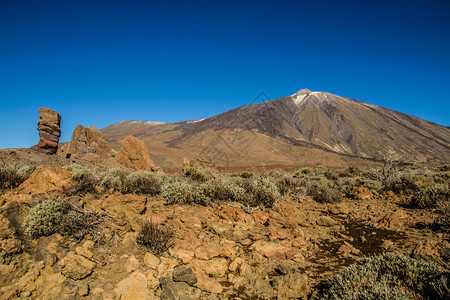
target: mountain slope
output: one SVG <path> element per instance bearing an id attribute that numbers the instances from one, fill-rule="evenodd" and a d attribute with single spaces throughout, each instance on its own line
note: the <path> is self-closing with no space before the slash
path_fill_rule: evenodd
<path id="1" fill-rule="evenodd" d="M 313 92 L 303 89 L 291 96 L 252 105 L 243 106 L 203 120 L 154 125 L 143 122 L 132 121 L 119 123 L 107 127 L 102 130 L 108 140 L 113 143 L 118 143 L 126 134 L 132 134 L 142 139 L 151 147 L 152 143 L 160 145 L 160 151 L 171 149 L 184 149 L 186 157 L 205 156 L 205 149 L 216 150 L 226 147 L 220 151 L 226 156 L 235 156 L 235 161 L 230 161 L 228 165 L 237 164 L 239 155 L 244 156 L 243 151 L 236 151 L 239 147 L 229 141 L 235 141 L 238 135 L 246 135 L 239 145 L 248 144 L 246 151 L 249 158 L 258 156 L 258 141 L 262 141 L 263 135 L 272 140 L 272 144 L 287 144 L 304 153 L 313 151 L 320 157 L 326 157 L 330 153 L 334 153 L 344 161 L 351 157 L 371 159 L 381 159 L 389 152 L 394 152 L 399 159 L 420 162 L 432 161 L 449 162 L 450 129 L 412 116 L 360 101 L 322 92 Z M 285 159 L 277 159 L 278 164 L 294 164 L 298 161 L 284 152 Z M 265 154 L 269 161 L 275 151 L 267 147 Z M 252 165 L 263 162 L 251 161 Z M 327 166 L 326 158 L 321 162 Z M 223 136 L 228 136 L 228 142 Z M 206 157 L 212 156 L 206 153 Z"/>

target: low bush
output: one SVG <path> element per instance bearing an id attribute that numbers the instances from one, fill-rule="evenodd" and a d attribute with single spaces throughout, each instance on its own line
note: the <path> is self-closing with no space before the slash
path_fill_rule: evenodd
<path id="1" fill-rule="evenodd" d="M 271 208 L 277 199 L 281 195 L 275 183 L 264 177 L 259 177 L 261 178 L 253 180 L 251 179 L 247 179 L 243 181 L 242 186 L 245 189 L 247 196 L 242 202 L 244 202 L 248 205 L 253 206 L 258 206 L 261 204 L 268 208 Z"/>
<path id="2" fill-rule="evenodd" d="M 78 239 L 82 239 L 86 234 L 90 234 L 95 239 L 97 233 L 95 230 L 99 224 L 103 221 L 104 217 L 101 215 L 93 211 L 80 209 L 66 202 L 59 202 L 53 199 L 49 199 L 38 204 L 31 209 L 24 221 L 25 232 L 33 238 L 37 238 L 41 236 L 48 236 L 54 233 L 58 233 L 71 236 Z"/>
<path id="3" fill-rule="evenodd" d="M 233 173 L 229 176 L 233 177 L 250 178 L 253 176 L 253 172 L 248 171 L 244 171 L 242 172 L 237 173 Z"/>
<path id="4" fill-rule="evenodd" d="M 126 171 L 121 168 L 111 168 L 104 174 L 100 184 L 101 189 L 106 192 L 112 193 L 115 191 L 124 192 L 122 191 L 126 190 L 125 184 L 127 173 Z"/>
<path id="5" fill-rule="evenodd" d="M 286 175 L 276 181 L 276 185 L 281 195 L 295 195 L 301 192 L 302 188 L 308 187 L 308 183 L 306 179 L 295 178 L 295 177 L 288 175 Z"/>
<path id="6" fill-rule="evenodd" d="M 141 228 L 139 231 L 136 239 L 137 243 L 149 249 L 154 255 L 159 256 L 168 250 L 173 244 L 175 235 L 173 230 L 169 227 L 156 224 L 149 220 L 141 222 Z"/>
<path id="7" fill-rule="evenodd" d="M 450 201 L 449 196 L 450 195 L 449 188 L 449 184 L 436 184 L 434 185 L 426 186 L 415 193 L 411 199 L 411 203 L 410 203 L 412 207 L 421 208 L 430 208 L 435 207 L 437 203 L 441 202 L 444 203 Z"/>
<path id="8" fill-rule="evenodd" d="M 97 193 L 96 187 L 98 183 L 97 179 L 90 170 L 78 164 L 72 164 L 65 167 L 65 168 L 71 171 L 71 175 L 74 180 L 72 187 L 68 192 L 68 194 L 73 195 L 78 195 L 83 196 L 88 193 L 95 194 Z"/>
<path id="9" fill-rule="evenodd" d="M 411 173 L 406 173 L 401 176 L 398 180 L 394 182 L 391 188 L 393 191 L 399 194 L 412 194 L 418 190 L 419 189 L 418 180 L 417 176 Z"/>
<path id="10" fill-rule="evenodd" d="M 99 225 L 103 222 L 104 216 L 94 211 L 85 209 L 81 209 L 75 206 L 68 203 L 62 203 L 62 213 L 61 218 L 59 223 L 56 227 L 56 231 L 64 235 L 69 235 L 77 239 L 83 239 L 85 235 L 89 235 L 96 241 L 100 241 L 100 235 L 96 230 Z"/>
<path id="11" fill-rule="evenodd" d="M 23 166 L 19 168 L 15 166 L 8 166 L 3 163 L 0 167 L 0 191 L 6 189 L 15 188 L 19 186 L 23 182 L 27 179 L 36 168 L 35 166 L 29 165 Z"/>
<path id="12" fill-rule="evenodd" d="M 165 200 L 168 204 L 187 204 L 193 202 L 192 193 L 192 186 L 185 182 L 172 182 L 164 185 L 162 191 L 162 195 Z"/>
<path id="13" fill-rule="evenodd" d="M 25 232 L 34 238 L 42 236 L 47 236 L 52 234 L 56 232 L 58 223 L 60 223 L 62 215 L 62 207 L 60 203 L 54 200 L 50 199 L 42 202 L 38 204 L 31 209 L 29 213 L 26 217 L 24 221 Z"/>
<path id="14" fill-rule="evenodd" d="M 448 299 L 449 292 L 449 273 L 434 263 L 421 260 L 414 259 L 404 255 L 391 253 L 375 257 L 364 258 L 356 264 L 352 265 L 335 277 L 329 281 L 324 283 L 320 290 L 316 299 L 346 299 L 350 300 L 355 299 L 416 299 L 420 295 L 421 299 Z"/>
<path id="15" fill-rule="evenodd" d="M 316 201 L 320 203 L 337 203 L 342 201 L 342 197 L 339 191 L 327 185 L 311 185 L 308 189 L 307 194 L 311 197 Z"/>
<path id="16" fill-rule="evenodd" d="M 189 178 L 190 178 L 195 181 L 198 181 L 203 182 L 207 180 L 208 180 L 208 175 L 205 170 L 202 169 L 198 167 L 186 167 L 184 171 L 184 175 Z"/>
<path id="17" fill-rule="evenodd" d="M 126 176 L 126 180 L 124 186 L 124 191 L 130 193 L 152 195 L 156 195 L 162 192 L 162 188 L 159 179 L 150 172 L 146 171 L 136 171 Z"/>

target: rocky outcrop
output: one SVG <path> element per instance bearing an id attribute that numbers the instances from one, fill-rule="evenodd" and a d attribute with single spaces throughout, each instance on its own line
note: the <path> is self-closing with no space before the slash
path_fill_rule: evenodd
<path id="1" fill-rule="evenodd" d="M 56 166 L 51 167 L 38 168 L 31 174 L 29 178 L 22 183 L 17 189 L 20 194 L 27 194 L 31 195 L 40 194 L 50 194 L 61 193 L 72 186 L 73 180 L 70 171 Z"/>
<path id="2" fill-rule="evenodd" d="M 155 166 L 153 162 L 150 157 L 148 149 L 144 142 L 140 140 L 133 136 L 126 136 L 122 143 L 122 147 L 117 159 L 122 165 L 128 168 L 136 170 L 154 170 Z"/>
<path id="3" fill-rule="evenodd" d="M 47 154 L 56 154 L 58 149 L 58 144 L 61 133 L 61 117 L 59 113 L 48 108 L 40 107 L 39 112 L 40 118 L 37 123 L 39 132 L 40 139 L 37 145 L 31 147 L 31 149 Z"/>
<path id="4" fill-rule="evenodd" d="M 86 127 L 78 125 L 75 129 L 72 135 L 71 142 L 67 145 L 61 149 L 60 153 L 67 157 L 77 157 L 79 158 L 89 156 L 95 156 L 101 158 L 110 158 L 113 154 L 113 150 L 109 146 L 106 141 L 102 133 L 97 128 L 92 126 Z"/>

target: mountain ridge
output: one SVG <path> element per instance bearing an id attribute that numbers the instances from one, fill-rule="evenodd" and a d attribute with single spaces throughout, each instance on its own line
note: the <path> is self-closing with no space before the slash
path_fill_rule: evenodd
<path id="1" fill-rule="evenodd" d="M 142 139 L 149 147 L 153 141 L 159 140 L 165 147 L 175 149 L 185 149 L 189 143 L 187 156 L 195 156 L 201 154 L 201 150 L 195 150 L 195 143 L 208 132 L 211 136 L 218 132 L 247 132 L 246 138 L 250 138 L 250 133 L 264 135 L 281 142 L 298 147 L 311 148 L 347 156 L 380 161 L 389 152 L 394 152 L 400 160 L 420 162 L 449 162 L 450 128 L 409 115 L 355 99 L 340 96 L 325 92 L 314 92 L 307 89 L 303 89 L 292 95 L 259 103 L 242 106 L 208 118 L 172 123 L 153 125 L 142 123 L 128 123 L 124 127 L 117 123 L 104 128 L 102 132 L 111 143 L 116 143 L 126 135 L 130 134 Z M 205 147 L 204 141 L 196 147 Z M 285 163 L 292 163 L 287 158 Z"/>

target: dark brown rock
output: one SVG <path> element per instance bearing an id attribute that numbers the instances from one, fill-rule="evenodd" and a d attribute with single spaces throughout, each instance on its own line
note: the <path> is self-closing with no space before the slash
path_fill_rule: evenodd
<path id="1" fill-rule="evenodd" d="M 173 270 L 173 280 L 176 282 L 185 282 L 191 285 L 195 285 L 193 284 L 197 283 L 197 279 L 192 269 L 193 268 L 178 268 Z"/>
<path id="2" fill-rule="evenodd" d="M 61 117 L 59 113 L 48 108 L 40 107 L 39 110 L 40 120 L 38 120 L 38 127 L 40 139 L 38 144 L 30 148 L 46 154 L 56 154 L 58 149 L 58 144 L 61 133 Z"/>

